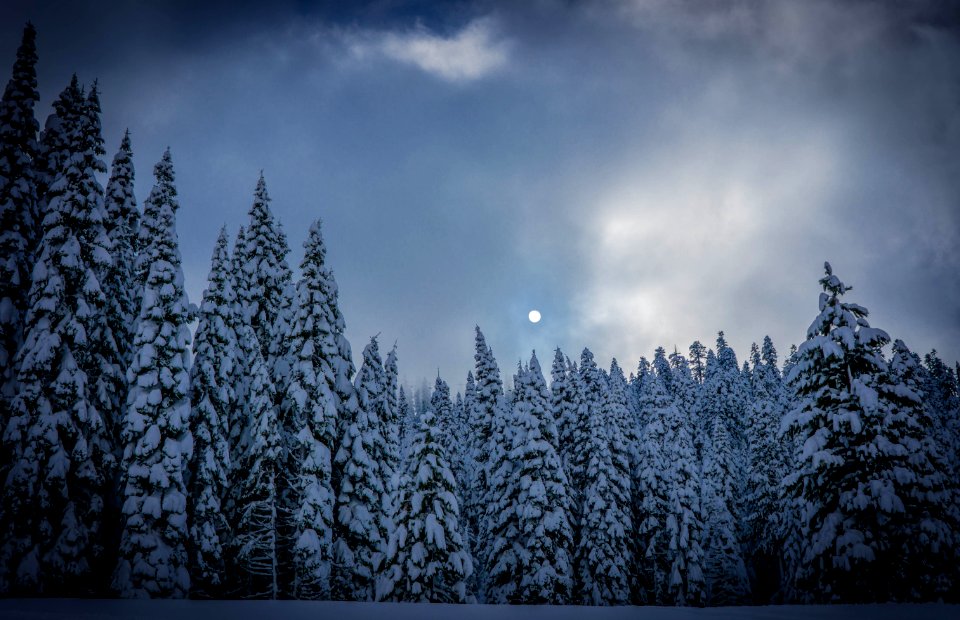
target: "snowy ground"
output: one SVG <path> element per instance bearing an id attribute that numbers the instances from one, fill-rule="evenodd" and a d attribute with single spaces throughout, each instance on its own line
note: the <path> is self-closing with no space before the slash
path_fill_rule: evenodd
<path id="1" fill-rule="evenodd" d="M 47 599 L 25 599 L 21 600 L 0 600 L 0 617 L 4 620 L 88 620 L 122 618 L 169 620 L 211 620 L 228 617 L 232 620 L 282 618 L 286 620 L 319 619 L 351 620 L 356 619 L 422 620 L 453 618 L 457 620 L 509 619 L 560 620 L 607 620 L 633 618 L 645 620 L 698 620 L 702 619 L 791 620 L 829 619 L 844 620 L 955 620 L 960 618 L 960 606 L 941 605 L 785 606 L 709 608 L 705 609 L 683 608 L 625 607 L 602 608 L 535 606 L 528 607 L 471 605 L 388 604 L 291 601 L 218 601 L 214 602 Z"/>

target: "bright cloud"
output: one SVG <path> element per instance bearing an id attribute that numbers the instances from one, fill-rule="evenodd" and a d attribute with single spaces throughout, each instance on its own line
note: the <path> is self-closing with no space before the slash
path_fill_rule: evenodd
<path id="1" fill-rule="evenodd" d="M 508 43 L 498 37 L 494 21 L 490 18 L 481 18 L 473 21 L 453 36 L 445 37 L 430 32 L 423 28 L 403 33 L 389 33 L 375 46 L 379 52 L 391 59 L 415 66 L 442 79 L 453 82 L 463 82 L 475 80 L 489 75 L 504 66 L 508 59 Z"/>

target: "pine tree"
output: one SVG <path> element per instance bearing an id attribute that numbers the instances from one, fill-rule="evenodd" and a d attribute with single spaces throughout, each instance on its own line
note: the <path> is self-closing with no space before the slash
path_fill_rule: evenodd
<path id="1" fill-rule="evenodd" d="M 108 427 L 116 418 L 114 395 L 118 392 L 115 342 L 106 319 L 106 297 L 101 285 L 111 264 L 110 243 L 104 228 L 103 193 L 95 175 L 104 172 L 96 90 L 86 99 L 74 80 L 56 105 L 66 121 L 60 128 L 67 142 L 65 163 L 48 192 L 49 206 L 35 265 L 22 346 L 18 353 L 18 390 L 3 440 L 12 448 L 13 465 L 6 478 L 4 488 L 4 533 L 0 556 L 0 591 L 57 595 L 90 593 L 98 589 L 105 559 L 103 518 L 115 463 Z"/>
<path id="2" fill-rule="evenodd" d="M 511 456 L 517 430 L 511 403 L 504 395 L 494 395 L 492 417 L 488 440 L 484 452 L 486 456 L 484 468 L 486 484 L 483 488 L 482 504 L 484 510 L 479 531 L 479 554 L 483 562 L 481 585 L 484 602 L 488 604 L 503 604 L 517 600 L 521 571 L 519 541 L 521 528 L 518 501 L 519 487 L 518 464 Z M 492 360 L 492 353 L 488 348 L 484 357 L 484 362 Z"/>
<path id="3" fill-rule="evenodd" d="M 550 395 L 551 415 L 554 419 L 557 427 L 557 443 L 556 448 L 560 457 L 565 472 L 571 472 L 570 465 L 574 459 L 575 446 L 573 437 L 575 433 L 578 414 L 578 407 L 577 396 L 573 380 L 567 373 L 568 361 L 558 347 L 555 352 L 551 370 L 551 380 Z M 575 505 L 576 497 L 573 492 L 573 482 L 568 474 L 568 485 L 567 492 L 569 500 Z"/>
<path id="4" fill-rule="evenodd" d="M 688 420 L 671 401 L 663 382 L 658 375 L 652 375 L 644 382 L 639 404 L 649 420 L 639 441 L 639 463 L 637 475 L 640 501 L 636 526 L 639 554 L 636 561 L 640 569 L 640 590 L 643 602 L 660 605 L 700 605 L 704 596 L 703 553 L 700 542 L 703 527 L 699 496 L 700 483 Z"/>
<path id="5" fill-rule="evenodd" d="M 37 201 L 34 233 L 38 244 L 45 229 L 44 220 L 47 214 L 51 197 L 47 195 L 50 187 L 63 170 L 72 152 L 71 137 L 82 113 L 83 103 L 83 90 L 75 73 L 69 84 L 58 96 L 53 105 L 54 110 L 47 118 L 40 136 L 38 155 L 34 163 L 34 167 Z"/>
<path id="6" fill-rule="evenodd" d="M 224 509 L 231 463 L 229 448 L 229 419 L 232 411 L 240 406 L 233 385 L 237 364 L 238 344 L 236 330 L 236 297 L 228 251 L 227 230 L 222 228 L 214 250 L 208 284 L 199 313 L 199 322 L 195 336 L 193 364 L 191 370 L 191 412 L 190 427 L 194 442 L 194 451 L 189 465 L 188 506 L 190 533 L 190 568 L 194 596 L 215 598 L 226 594 L 226 552 L 231 536 Z"/>
<path id="7" fill-rule="evenodd" d="M 236 440 L 236 449 L 231 445 L 231 492 L 228 503 L 228 519 L 234 535 L 230 552 L 235 574 L 237 594 L 244 598 L 278 599 L 284 594 L 280 576 L 282 547 L 280 536 L 283 518 L 280 494 L 284 466 L 282 428 L 277 414 L 275 390 L 258 341 L 249 323 L 241 319 L 237 330 L 240 353 L 246 375 L 245 394 L 240 416 L 247 421 L 240 436 Z"/>
<path id="8" fill-rule="evenodd" d="M 934 425 L 932 431 L 936 440 L 945 452 L 952 472 L 960 472 L 960 393 L 955 373 L 938 357 L 936 349 L 924 356 L 924 365 L 918 369 L 920 386 L 924 396 L 924 406 Z"/>
<path id="9" fill-rule="evenodd" d="M 110 305 L 110 315 L 111 327 L 116 339 L 123 366 L 128 366 L 132 353 L 133 326 L 140 309 L 135 304 L 139 298 L 139 293 L 135 290 L 137 285 L 134 269 L 137 253 L 137 240 L 139 228 L 139 212 L 133 190 L 134 172 L 129 129 L 124 135 L 111 167 L 111 175 L 106 188 L 105 201 L 106 218 L 105 226 L 112 245 L 113 265 L 107 280 L 107 292 Z"/>
<path id="10" fill-rule="evenodd" d="M 336 350 L 325 320 L 324 307 L 328 300 L 329 275 L 325 266 L 325 252 L 319 222 L 314 222 L 304 245 L 304 257 L 301 263 L 302 277 L 298 283 L 295 311 L 288 340 L 288 357 L 292 360 L 291 375 L 281 409 L 282 415 L 295 442 L 291 449 L 289 466 L 294 473 L 289 500 L 293 524 L 291 530 L 293 573 L 291 595 L 295 598 L 329 598 L 335 497 L 332 485 L 332 460 L 337 418 L 337 402 L 334 386 L 334 372 L 329 355 Z"/>
<path id="11" fill-rule="evenodd" d="M 516 501 L 519 522 L 517 543 L 520 579 L 514 601 L 529 604 L 565 604 L 569 599 L 573 587 L 572 547 L 572 531 L 569 521 L 569 500 L 566 492 L 567 482 L 560 458 L 555 448 L 557 431 L 550 412 L 547 388 L 539 363 L 534 352 L 527 368 L 518 377 L 513 417 L 516 426 L 511 457 L 517 466 L 515 475 L 519 478 Z"/>
<path id="12" fill-rule="evenodd" d="M 373 599 L 376 572 L 380 559 L 383 531 L 382 506 L 384 491 L 377 455 L 381 451 L 380 422 L 377 413 L 377 401 L 382 386 L 378 385 L 380 360 L 374 341 L 364 349 L 364 363 L 357 378 L 357 406 L 355 414 L 345 422 L 336 460 L 342 474 L 336 505 L 334 546 L 333 597 L 338 600 L 368 601 Z"/>
<path id="13" fill-rule="evenodd" d="M 246 280 L 242 277 L 243 269 L 243 249 L 245 242 L 245 228 L 240 226 L 231 254 L 231 272 L 236 300 L 233 306 L 233 322 L 238 345 L 237 359 L 232 385 L 236 400 L 244 406 L 235 407 L 229 412 L 228 427 L 228 438 L 229 450 L 233 464 L 237 465 L 237 458 L 240 454 L 243 438 L 249 434 L 250 421 L 245 416 L 245 405 L 248 401 L 247 392 L 250 374 L 249 367 L 254 356 L 246 354 L 249 343 L 245 335 L 250 327 L 242 308 L 243 289 L 246 285 Z M 228 496 L 228 512 L 230 512 L 232 497 Z"/>
<path id="14" fill-rule="evenodd" d="M 746 548 L 745 553 L 755 601 L 762 603 L 769 602 L 781 583 L 780 574 L 784 543 L 778 533 L 785 527 L 785 515 L 779 503 L 779 485 L 787 470 L 786 460 L 787 446 L 780 439 L 779 426 L 786 409 L 786 401 L 777 363 L 776 352 L 769 337 L 764 337 L 762 357 L 759 348 L 754 344 L 751 350 L 752 371 L 750 380 L 752 397 L 747 427 L 747 438 L 749 469 L 746 486 L 744 522 Z"/>
<path id="15" fill-rule="evenodd" d="M 0 430 L 5 427 L 10 416 L 16 377 L 15 360 L 23 339 L 23 330 L 31 279 L 32 255 L 37 227 L 36 190 L 33 167 L 37 154 L 37 132 L 39 127 L 34 115 L 34 109 L 39 97 L 37 90 L 35 30 L 31 23 L 26 23 L 11 75 L 0 101 Z M 10 447 L 4 443 L 0 451 L 0 475 L 8 469 Z"/>
<path id="16" fill-rule="evenodd" d="M 120 596 L 130 598 L 176 598 L 188 596 L 190 586 L 188 566 L 187 488 L 184 480 L 193 440 L 190 431 L 190 351 L 190 308 L 185 294 L 175 220 L 177 204 L 171 160 L 168 149 L 155 168 L 156 184 L 151 196 L 163 196 L 165 200 L 157 201 L 160 236 L 152 240 L 149 250 L 149 268 L 134 340 L 134 355 L 128 373 L 130 384 L 123 430 L 122 512 L 123 520 L 119 560 L 112 585 Z"/>
<path id="17" fill-rule="evenodd" d="M 240 276 L 243 280 L 241 303 L 260 344 L 262 356 L 273 371 L 273 361 L 270 357 L 271 345 L 277 337 L 278 317 L 289 304 L 284 292 L 291 278 L 291 272 L 286 261 L 289 250 L 285 235 L 269 208 L 270 199 L 267 193 L 264 177 L 261 172 L 254 194 L 254 201 L 249 213 L 250 220 L 244 238 L 244 245 L 240 256 L 243 268 Z"/>
<path id="18" fill-rule="evenodd" d="M 705 520 L 703 533 L 704 565 L 708 602 L 712 605 L 732 605 L 745 603 L 750 593 L 748 577 L 738 530 L 737 491 L 738 474 L 734 453 L 733 439 L 724 420 L 718 417 L 713 420 L 710 438 L 704 449 L 703 478 L 702 482 Z"/>
<path id="19" fill-rule="evenodd" d="M 467 507 L 468 518 L 476 520 L 470 526 L 470 531 L 476 532 L 476 541 L 473 549 L 478 562 L 477 581 L 483 588 L 487 581 L 487 559 L 492 541 L 487 537 L 492 525 L 486 520 L 490 505 L 486 500 L 491 488 L 489 480 L 491 456 L 491 448 L 499 449 L 500 443 L 508 439 L 504 437 L 495 437 L 494 424 L 498 409 L 505 407 L 502 382 L 496 361 L 479 327 L 475 327 L 475 355 L 476 407 L 471 426 L 472 450 L 475 467 L 474 483 L 471 497 L 475 504 Z"/>
<path id="20" fill-rule="evenodd" d="M 385 568 L 377 583 L 376 600 L 451 603 L 467 603 L 466 584 L 472 573 L 472 561 L 460 533 L 462 529 L 453 476 L 444 453 L 435 416 L 429 408 L 414 433 L 406 471 L 402 478 L 396 523 L 386 548 Z"/>
<path id="21" fill-rule="evenodd" d="M 843 284 L 826 263 L 819 306 L 820 313 L 809 327 L 806 340 L 797 350 L 796 363 L 787 379 L 798 395 L 799 403 L 785 418 L 782 426 L 798 444 L 795 471 L 785 478 L 786 498 L 800 504 L 801 557 L 793 577 L 801 599 L 840 602 L 881 601 L 900 597 L 905 587 L 899 539 L 903 522 L 923 522 L 926 506 L 939 504 L 935 478 L 928 478 L 928 457 L 918 440 L 917 415 L 920 401 L 911 389 L 891 384 L 887 362 L 879 349 L 890 341 L 885 331 L 869 327 L 866 308 L 840 299 L 851 288 Z M 926 519 L 930 527 L 916 541 L 921 554 L 936 558 L 943 525 Z M 910 505 L 914 498 L 924 498 L 920 505 Z"/>
<path id="22" fill-rule="evenodd" d="M 957 480 L 950 476 L 950 465 L 935 436 L 935 423 L 923 406 L 919 360 L 900 339 L 893 341 L 889 372 L 881 374 L 877 389 L 881 404 L 887 405 L 883 422 L 898 440 L 906 453 L 906 468 L 899 462 L 881 475 L 874 474 L 871 484 L 878 478 L 885 480 L 889 495 L 880 501 L 902 502 L 904 510 L 895 512 L 885 526 L 890 532 L 889 563 L 881 569 L 891 580 L 889 596 L 897 600 L 929 601 L 945 598 L 956 600 L 955 587 L 960 576 L 957 569 L 960 511 Z"/>
<path id="23" fill-rule="evenodd" d="M 584 406 L 580 415 L 586 415 L 587 441 L 581 448 L 586 482 L 580 512 L 580 539 L 576 546 L 576 600 L 584 604 L 601 605 L 627 604 L 630 599 L 628 537 L 632 529 L 629 505 L 621 503 L 617 483 L 611 475 L 614 470 L 607 425 L 602 412 L 603 400 L 603 378 L 590 351 L 585 349 L 581 357 L 580 375 L 583 386 Z"/>

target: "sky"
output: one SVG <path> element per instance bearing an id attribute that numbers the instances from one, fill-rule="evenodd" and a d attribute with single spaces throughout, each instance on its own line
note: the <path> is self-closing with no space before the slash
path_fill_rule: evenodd
<path id="1" fill-rule="evenodd" d="M 719 329 L 744 360 L 751 344 L 769 334 L 782 354 L 802 340 L 816 313 L 824 260 L 852 290 L 845 298 L 871 309 L 870 321 L 921 354 L 935 347 L 951 364 L 960 357 L 960 7 L 952 2 L 595 0 L 304 2 L 98 2 L 5 0 L 0 28 L 0 66 L 8 77 L 24 21 L 32 20 L 38 31 L 41 124 L 73 72 L 86 84 L 99 80 L 108 164 L 126 127 L 132 134 L 140 204 L 150 191 L 152 167 L 167 145 L 172 151 L 181 203 L 178 223 L 188 295 L 199 304 L 216 235 L 225 224 L 232 237 L 245 221 L 260 170 L 292 248 L 289 263 L 297 269 L 309 224 L 320 217 L 355 359 L 375 334 L 383 351 L 397 343 L 401 378 L 410 385 L 440 374 L 458 391 L 473 363 L 473 327 L 480 325 L 507 379 L 534 349 L 547 371 L 557 346 L 573 359 L 588 346 L 603 366 L 614 356 L 628 372 L 659 346 L 684 352 L 695 339 L 713 347 Z M 538 325 L 526 320 L 531 308 L 543 313 Z"/>

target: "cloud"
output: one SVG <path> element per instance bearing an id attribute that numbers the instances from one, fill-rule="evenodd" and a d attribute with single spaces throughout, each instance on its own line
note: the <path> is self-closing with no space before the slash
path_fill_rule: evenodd
<path id="1" fill-rule="evenodd" d="M 483 17 L 471 21 L 463 29 L 449 37 L 438 35 L 421 26 L 406 32 L 371 33 L 355 34 L 349 48 L 356 57 L 364 58 L 373 55 L 381 55 L 398 62 L 414 66 L 441 79 L 456 83 L 473 81 L 490 75 L 505 66 L 508 60 L 509 44 L 499 36 L 493 17 Z"/>

